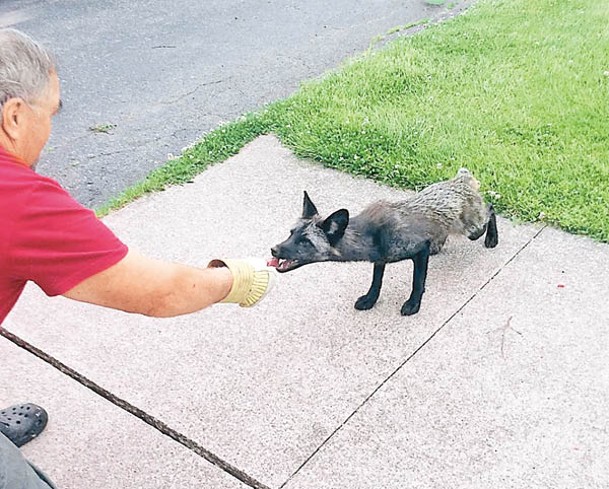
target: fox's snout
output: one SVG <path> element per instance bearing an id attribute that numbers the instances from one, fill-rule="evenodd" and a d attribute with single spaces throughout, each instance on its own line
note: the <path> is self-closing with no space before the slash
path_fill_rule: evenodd
<path id="1" fill-rule="evenodd" d="M 298 268 L 304 264 L 308 263 L 307 261 L 303 261 L 291 256 L 290 247 L 285 245 L 283 242 L 270 248 L 273 257 L 268 263 L 275 267 L 278 272 L 284 273 Z"/>

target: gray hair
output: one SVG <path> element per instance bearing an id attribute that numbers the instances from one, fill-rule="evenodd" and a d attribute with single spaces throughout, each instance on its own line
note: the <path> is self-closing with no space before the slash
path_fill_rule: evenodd
<path id="1" fill-rule="evenodd" d="M 48 86 L 51 72 L 55 69 L 55 59 L 51 52 L 25 34 L 15 29 L 0 29 L 0 110 L 6 101 L 17 96 L 29 103 L 43 95 Z"/>

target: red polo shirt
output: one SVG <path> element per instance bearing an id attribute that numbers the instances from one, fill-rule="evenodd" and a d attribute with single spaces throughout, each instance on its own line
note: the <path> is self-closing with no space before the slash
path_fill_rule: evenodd
<path id="1" fill-rule="evenodd" d="M 27 281 L 34 281 L 48 296 L 61 295 L 85 279 L 102 271 L 119 262 L 127 253 L 127 247 L 89 210 L 80 205 L 54 180 L 38 175 L 18 158 L 0 147 L 0 325 L 8 314 L 22 292 Z"/>

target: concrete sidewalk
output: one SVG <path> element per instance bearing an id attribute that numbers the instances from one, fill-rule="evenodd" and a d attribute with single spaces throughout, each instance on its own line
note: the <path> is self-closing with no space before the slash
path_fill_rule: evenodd
<path id="1" fill-rule="evenodd" d="M 454 239 L 431 261 L 426 292 L 419 315 L 400 317 L 399 309 L 410 290 L 411 263 L 389 265 L 380 301 L 370 312 L 355 311 L 352 303 L 369 288 L 371 264 L 316 264 L 279 277 L 279 285 L 263 303 L 250 310 L 221 304 L 195 315 L 167 320 L 148 319 L 45 296 L 30 286 L 12 315 L 7 329 L 109 391 L 113 400 L 123 400 L 162 422 L 182 439 L 182 444 L 0 337 L 8 402 L 31 401 L 47 407 L 51 418 L 46 432 L 24 449 L 62 488 L 208 488 L 259 487 L 295 489 L 400 489 L 609 488 L 609 334 L 606 327 L 609 317 L 609 246 L 547 228 L 518 225 L 499 219 L 500 246 L 492 250 L 464 239 Z M 269 256 L 270 246 L 284 239 L 301 210 L 303 190 L 307 190 L 323 214 L 346 206 L 354 213 L 376 198 L 399 199 L 403 193 L 298 160 L 270 135 L 250 143 L 239 155 L 206 171 L 191 184 L 146 197 L 105 219 L 128 244 L 154 256 L 200 265 L 215 257 Z M 233 473 L 206 461 L 197 446 L 235 469 Z"/>

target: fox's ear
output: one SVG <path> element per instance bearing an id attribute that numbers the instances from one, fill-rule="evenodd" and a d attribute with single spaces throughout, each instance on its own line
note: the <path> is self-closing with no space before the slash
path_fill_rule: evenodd
<path id="1" fill-rule="evenodd" d="M 307 192 L 304 190 L 304 196 L 303 209 L 302 218 L 309 219 L 319 214 L 315 206 L 311 200 Z"/>
<path id="2" fill-rule="evenodd" d="M 331 246 L 335 246 L 343 236 L 349 222 L 349 213 L 347 209 L 341 209 L 328 216 L 320 226 L 326 235 Z"/>

